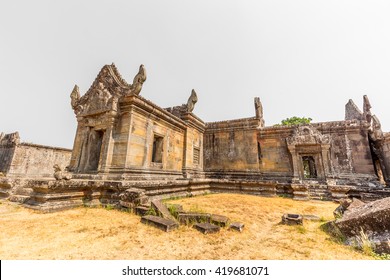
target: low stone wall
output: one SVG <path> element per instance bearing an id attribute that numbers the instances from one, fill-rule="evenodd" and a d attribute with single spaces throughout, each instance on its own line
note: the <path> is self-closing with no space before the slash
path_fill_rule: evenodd
<path id="1" fill-rule="evenodd" d="M 10 167 L 7 173 L 7 177 L 30 178 L 52 178 L 54 173 L 52 165 L 57 164 L 63 168 L 69 165 L 71 153 L 71 150 L 67 149 L 46 146 L 26 143 L 18 144 L 15 149 Z"/>
<path id="2" fill-rule="evenodd" d="M 120 181 L 98 180 L 87 180 L 74 179 L 70 180 L 29 180 L 24 189 L 31 189 L 32 191 L 28 199 L 24 200 L 26 207 L 46 212 L 56 211 L 84 205 L 89 206 L 110 204 L 119 206 L 119 195 L 126 190 L 130 188 L 136 188 L 144 190 L 145 195 L 152 200 L 176 197 L 182 197 L 206 194 L 209 193 L 235 193 L 264 196 L 268 197 L 279 196 L 291 197 L 300 200 L 318 199 L 327 200 L 338 200 L 343 197 L 351 196 L 358 197 L 364 200 L 364 197 L 385 197 L 390 196 L 390 192 L 387 188 L 377 189 L 361 189 L 351 186 L 338 186 L 291 184 L 279 183 L 275 181 L 258 181 L 203 179 L 160 181 Z M 321 196 L 312 194 L 316 194 L 321 193 Z"/>

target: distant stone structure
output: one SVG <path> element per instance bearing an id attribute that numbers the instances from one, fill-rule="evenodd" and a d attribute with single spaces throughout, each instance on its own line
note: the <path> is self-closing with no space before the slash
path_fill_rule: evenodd
<path id="1" fill-rule="evenodd" d="M 163 109 L 141 96 L 142 85 L 146 80 L 145 66 L 141 65 L 131 85 L 122 78 L 114 64 L 104 66 L 87 92 L 81 96 L 77 84 L 70 94 L 71 102 L 77 121 L 77 130 L 72 151 L 61 149 L 28 144 L 19 144 L 19 135 L 0 135 L 0 171 L 3 175 L 0 182 L 4 182 L 13 176 L 27 178 L 27 186 L 32 190 L 25 201 L 25 206 L 46 211 L 52 211 L 84 204 L 119 204 L 128 188 L 142 189 L 144 195 L 152 199 L 173 196 L 193 195 L 210 192 L 222 192 L 243 193 L 268 196 L 285 195 L 301 200 L 312 199 L 329 199 L 338 200 L 349 197 L 356 197 L 367 201 L 390 195 L 390 133 L 382 133 L 380 121 L 371 111 L 371 105 L 366 95 L 363 99 L 363 112 L 350 99 L 346 106 L 345 120 L 293 126 L 265 126 L 263 108 L 260 98 L 254 98 L 255 112 L 254 117 L 217 122 L 205 123 L 193 113 L 198 97 L 193 89 L 186 104 Z M 37 150 L 41 146 L 40 152 L 24 154 L 24 156 L 11 156 L 18 151 Z M 8 189 L 8 195 L 15 185 L 11 182 Z M 52 169 L 56 163 L 56 174 Z"/>
<path id="2" fill-rule="evenodd" d="M 32 189 L 28 186 L 31 179 L 53 179 L 53 165 L 56 164 L 64 168 L 70 163 L 71 150 L 60 148 L 20 142 L 19 132 L 7 134 L 1 133 L 0 136 L 0 172 L 4 175 L 0 177 L 0 197 L 4 198 L 8 197 L 12 200 L 17 201 L 25 201 L 32 194 Z"/>

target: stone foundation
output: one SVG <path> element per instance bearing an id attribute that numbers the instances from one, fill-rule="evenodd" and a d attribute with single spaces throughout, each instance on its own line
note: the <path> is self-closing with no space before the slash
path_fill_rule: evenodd
<path id="1" fill-rule="evenodd" d="M 272 181 L 251 181 L 199 179 L 188 179 L 169 181 L 119 181 L 97 180 L 87 180 L 74 179 L 70 180 L 30 180 L 24 183 L 24 188 L 32 190 L 30 194 L 25 200 L 21 201 L 26 207 L 46 212 L 56 211 L 81 206 L 112 205 L 120 208 L 120 194 L 131 188 L 136 188 L 144 190 L 145 195 L 152 200 L 176 197 L 186 197 L 211 193 L 234 193 L 263 196 L 267 197 L 280 196 L 291 197 L 291 193 L 297 199 L 302 200 L 317 199 L 338 201 L 341 195 L 335 190 L 335 186 L 317 185 L 289 184 Z M 342 190 L 343 196 L 356 197 L 363 200 L 367 197 L 390 197 L 390 191 L 386 188 L 365 188 L 349 186 L 337 186 L 337 191 Z M 320 198 L 310 196 L 310 192 L 315 192 L 315 187 L 319 187 L 318 192 L 328 191 L 329 195 Z M 345 194 L 346 189 L 350 190 Z"/>

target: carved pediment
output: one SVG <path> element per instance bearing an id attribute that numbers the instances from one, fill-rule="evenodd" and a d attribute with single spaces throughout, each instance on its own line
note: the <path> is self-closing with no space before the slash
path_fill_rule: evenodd
<path id="1" fill-rule="evenodd" d="M 304 145 L 325 144 L 330 144 L 330 136 L 321 134 L 318 130 L 311 126 L 298 126 L 295 130 L 293 135 L 291 136 L 286 138 L 287 144 L 290 145 Z"/>
<path id="2" fill-rule="evenodd" d="M 76 84 L 71 94 L 71 105 L 76 114 L 82 116 L 98 114 L 113 110 L 113 111 L 117 111 L 119 98 L 126 95 L 137 95 L 140 93 L 143 84 L 146 79 L 146 72 L 143 65 L 140 66 L 138 74 L 135 77 L 132 85 L 127 83 L 121 76 L 114 64 L 110 65 L 105 65 L 99 73 L 88 91 L 80 98 L 79 88 Z"/>

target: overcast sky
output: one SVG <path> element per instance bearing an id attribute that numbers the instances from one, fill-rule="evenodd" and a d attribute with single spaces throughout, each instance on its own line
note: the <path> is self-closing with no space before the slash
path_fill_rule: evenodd
<path id="1" fill-rule="evenodd" d="M 106 1 L 0 0 L 0 131 L 7 132 L 19 131 L 22 141 L 72 148 L 77 122 L 70 105 L 70 94 L 75 83 L 79 85 L 82 95 L 88 89 L 103 65 L 114 62 L 124 78 L 131 84 L 140 64 L 146 65 L 147 77 L 141 95 L 162 107 L 184 104 L 194 87 L 199 99 L 193 112 L 206 122 L 254 116 L 253 97 L 259 96 L 263 104 L 266 125 L 272 125 L 287 117 L 304 116 L 313 118 L 313 122 L 344 120 L 344 105 L 352 98 L 361 109 L 363 94 L 369 95 L 373 112 L 380 118 L 384 131 L 390 131 L 390 1 L 294 0 L 215 1 L 207 0 L 185 1 L 144 1 L 114 0 Z"/>

